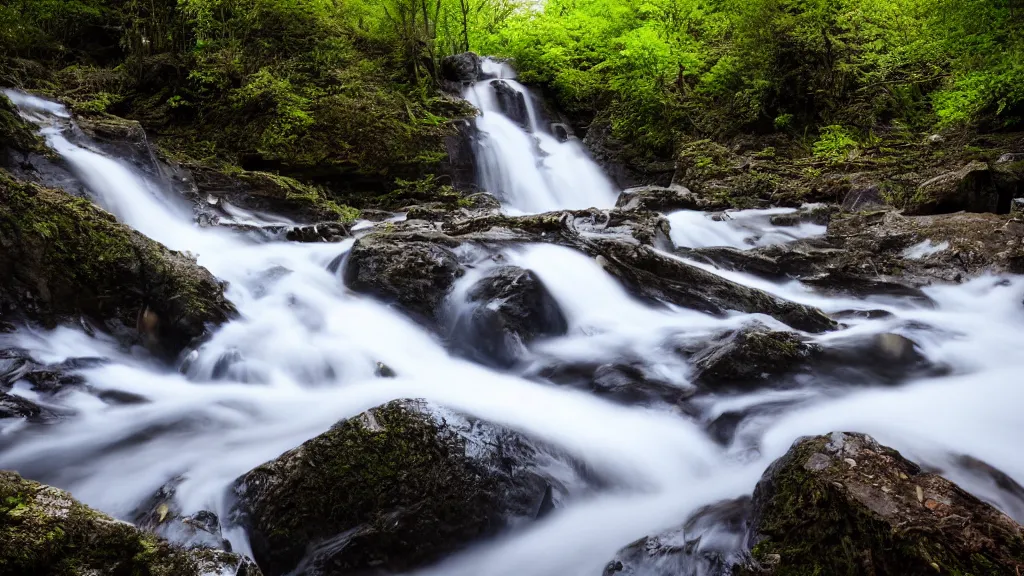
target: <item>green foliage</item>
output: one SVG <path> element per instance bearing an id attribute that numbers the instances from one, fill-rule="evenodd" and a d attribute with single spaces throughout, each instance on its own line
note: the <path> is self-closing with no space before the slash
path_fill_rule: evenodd
<path id="1" fill-rule="evenodd" d="M 815 157 L 833 164 L 847 160 L 851 154 L 858 148 L 858 143 L 854 136 L 844 127 L 839 125 L 831 125 L 824 128 L 818 140 L 814 142 L 812 149 Z"/>
<path id="2" fill-rule="evenodd" d="M 844 125 L 866 132 L 873 126 L 899 120 L 915 129 L 982 123 L 1004 126 L 1018 123 L 1024 114 L 1024 4 L 1018 0 L 583 0 L 547 0 L 542 9 L 519 11 L 481 41 L 485 52 L 513 58 L 524 80 L 549 85 L 565 109 L 586 118 L 596 115 L 609 119 L 616 137 L 643 152 L 663 152 L 683 135 L 726 136 L 743 131 L 819 132 L 821 127 Z M 838 134 L 826 130 L 824 146 L 849 144 L 830 140 Z"/>

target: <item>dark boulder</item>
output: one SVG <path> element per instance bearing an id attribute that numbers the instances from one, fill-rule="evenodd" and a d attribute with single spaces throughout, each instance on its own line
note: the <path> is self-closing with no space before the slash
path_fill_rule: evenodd
<path id="1" fill-rule="evenodd" d="M 315 242 L 340 242 L 347 238 L 351 235 L 347 227 L 342 222 L 326 222 L 317 224 L 290 227 L 285 230 L 284 235 L 287 240 L 306 243 Z"/>
<path id="2" fill-rule="evenodd" d="M 501 366 L 510 366 L 517 361 L 524 346 L 539 338 L 564 335 L 568 328 L 568 323 L 557 302 L 534 272 L 514 266 L 502 266 L 492 270 L 468 290 L 465 304 L 455 304 L 466 307 L 459 311 L 452 330 L 452 336 L 458 348 L 471 357 Z"/>
<path id="3" fill-rule="evenodd" d="M 504 115 L 517 124 L 526 129 L 530 129 L 531 125 L 528 108 L 526 100 L 526 95 L 522 92 L 516 89 L 507 82 L 503 80 L 495 80 L 490 83 L 496 95 L 498 105 Z"/>
<path id="4" fill-rule="evenodd" d="M 480 79 L 481 71 L 481 58 L 475 52 L 465 52 L 448 56 L 442 59 L 440 67 L 441 76 L 445 80 L 462 83 L 473 83 Z"/>
<path id="5" fill-rule="evenodd" d="M 1010 196 L 1004 199 L 1000 198 L 1000 191 L 993 171 L 986 163 L 975 161 L 957 170 L 948 172 L 922 183 L 906 208 L 906 213 L 915 215 L 946 214 L 960 211 L 977 212 L 1005 213 L 1009 211 Z"/>
<path id="6" fill-rule="evenodd" d="M 830 435 L 799 439 L 785 455 L 770 466 L 755 489 L 750 530 L 754 566 L 742 567 L 738 572 L 744 575 L 834 574 L 924 576 L 939 574 L 998 574 L 1015 575 L 1024 564 L 1024 529 L 1009 517 L 938 475 L 923 472 L 917 465 L 865 435 L 835 432 Z"/>
<path id="7" fill-rule="evenodd" d="M 236 576 L 260 576 L 260 571 L 249 559 L 222 551 L 202 548 L 183 548 L 172 545 L 125 522 L 116 520 L 81 504 L 64 491 L 24 479 L 12 472 L 0 472 L 0 565 L 3 573 L 12 575 L 79 574 L 206 576 L 212 574 L 232 574 Z"/>
<path id="8" fill-rule="evenodd" d="M 794 333 L 771 330 L 762 325 L 754 325 L 728 333 L 710 344 L 707 348 L 693 357 L 693 380 L 704 386 L 717 389 L 755 384 L 770 378 L 793 372 L 808 362 L 820 350 L 817 346 L 810 344 Z"/>
<path id="9" fill-rule="evenodd" d="M 255 559 L 269 576 L 291 573 L 316 573 L 322 576 L 363 575 L 403 572 L 427 565 L 479 539 L 495 534 L 513 522 L 532 519 L 560 499 L 566 487 L 543 473 L 537 463 L 551 456 L 516 434 L 484 422 L 474 421 L 421 401 L 394 401 L 337 424 L 325 433 L 242 476 L 235 485 L 238 498 L 236 516 L 248 532 Z"/>
<path id="10" fill-rule="evenodd" d="M 222 323 L 234 313 L 234 307 L 224 298 L 222 285 L 188 255 L 172 251 L 120 223 L 114 217 L 86 200 L 53 190 L 14 180 L 0 173 L 0 302 L 29 319 L 51 326 L 85 316 L 115 335 L 141 343 L 162 356 L 172 357 L 207 331 L 207 326 Z"/>
<path id="11" fill-rule="evenodd" d="M 461 277 L 464 270 L 453 250 L 459 243 L 441 234 L 416 232 L 377 232 L 363 237 L 355 242 L 345 263 L 344 282 L 350 289 L 392 302 L 417 319 L 433 325 L 437 320 L 440 307 L 457 278 Z"/>
<path id="12" fill-rule="evenodd" d="M 924 356 L 915 342 L 903 335 L 892 333 L 882 333 L 865 337 L 837 341 L 823 347 L 819 355 L 817 368 L 845 384 L 863 383 L 868 384 L 896 384 L 917 376 L 937 376 L 949 370 L 932 363 Z"/>

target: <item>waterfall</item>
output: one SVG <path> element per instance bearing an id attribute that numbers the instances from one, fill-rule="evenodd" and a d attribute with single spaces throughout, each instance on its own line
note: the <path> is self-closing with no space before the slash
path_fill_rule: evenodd
<path id="1" fill-rule="evenodd" d="M 477 132 L 475 147 L 481 189 L 496 195 L 510 214 L 538 213 L 562 209 L 607 208 L 614 206 L 618 191 L 576 138 L 564 133 L 560 139 L 554 135 L 539 113 L 533 96 L 525 86 L 516 81 L 514 71 L 507 64 L 484 58 L 482 68 L 485 78 L 466 89 L 464 98 L 480 110 L 480 114 L 475 120 Z"/>
<path id="2" fill-rule="evenodd" d="M 86 142 L 65 138 L 71 122 L 60 106 L 14 93 L 21 110 L 44 125 L 48 143 L 72 168 L 94 199 L 128 225 L 179 250 L 192 252 L 213 274 L 231 283 L 228 295 L 241 314 L 218 329 L 179 370 L 169 368 L 74 327 L 43 330 L 26 327 L 0 337 L 3 347 L 17 346 L 48 362 L 77 357 L 104 357 L 110 362 L 80 370 L 89 387 L 42 399 L 20 384 L 12 392 L 55 406 L 67 415 L 54 425 L 0 420 L 0 466 L 66 489 L 85 502 L 124 519 L 171 478 L 182 478 L 175 497 L 185 514 L 208 509 L 230 519 L 225 496 L 234 479 L 347 418 L 394 398 L 418 397 L 516 429 L 566 452 L 581 467 L 615 480 L 593 497 L 577 500 L 528 527 L 476 546 L 422 573 L 440 576 L 596 576 L 617 550 L 636 539 L 676 525 L 706 505 L 749 494 L 765 468 L 799 436 L 837 430 L 863 431 L 927 464 L 941 467 L 965 488 L 1000 505 L 1009 498 L 995 486 L 954 468 L 955 456 L 969 453 L 1020 481 L 1024 476 L 1017 440 L 1024 434 L 1021 342 L 1024 338 L 1024 278 L 985 276 L 961 285 L 928 287 L 929 307 L 913 299 L 822 295 L 797 282 L 774 282 L 704 266 L 735 281 L 831 312 L 857 311 L 840 331 L 808 338 L 817 343 L 895 332 L 914 338 L 927 358 L 950 367 L 951 376 L 926 376 L 898 387 L 858 387 L 827 375 L 808 374 L 803 387 L 714 392 L 693 403 L 691 413 L 670 405 L 619 404 L 538 378 L 537 366 L 630 364 L 682 391 L 694 386 L 675 343 L 702 340 L 752 321 L 779 323 L 762 315 L 734 313 L 722 318 L 669 306 L 652 306 L 634 299 L 593 259 L 563 246 L 531 245 L 498 248 L 492 259 L 534 270 L 567 316 L 569 333 L 529 348 L 522 367 L 499 372 L 452 355 L 440 339 L 386 305 L 347 290 L 328 264 L 351 248 L 352 240 L 340 244 L 256 243 L 228 230 L 198 228 L 167 196 L 164 187 Z M 484 111 L 479 120 L 483 183 L 500 196 L 509 212 L 612 204 L 616 194 L 576 141 L 560 142 L 544 130 L 524 88 L 510 80 L 508 70 L 491 61 L 487 66 L 524 98 L 527 123 L 518 125 L 495 107 L 491 79 L 471 87 L 467 95 Z M 750 211 L 722 223 L 687 213 L 671 215 L 680 245 L 752 247 L 751 237 L 783 239 L 821 234 L 821 228 L 772 226 L 765 211 Z M 707 430 L 719 417 L 747 413 L 729 443 L 714 441 Z M 118 391 L 145 401 L 107 405 L 95 392 Z M 228 525 L 225 533 L 237 552 L 249 550 L 244 532 Z M 385 380 L 374 376 L 378 361 L 392 367 L 399 377 Z M 707 537 L 693 546 L 706 548 L 731 539 Z M 227 374 L 214 375 L 223 358 L 234 360 Z"/>

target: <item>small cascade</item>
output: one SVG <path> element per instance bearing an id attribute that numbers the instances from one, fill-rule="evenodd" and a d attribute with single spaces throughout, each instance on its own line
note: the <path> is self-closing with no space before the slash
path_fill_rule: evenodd
<path id="1" fill-rule="evenodd" d="M 562 209 L 607 208 L 614 206 L 618 192 L 577 139 L 570 136 L 558 139 L 543 120 L 528 89 L 515 80 L 515 73 L 508 64 L 485 58 L 481 67 L 485 79 L 475 83 L 465 91 L 464 97 L 482 112 L 476 119 L 477 138 L 475 146 L 481 188 L 496 195 L 509 213 L 538 213 Z"/>

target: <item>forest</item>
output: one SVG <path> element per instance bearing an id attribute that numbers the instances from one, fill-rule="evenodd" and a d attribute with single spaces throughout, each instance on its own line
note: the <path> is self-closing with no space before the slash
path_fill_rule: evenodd
<path id="1" fill-rule="evenodd" d="M 789 134 L 820 155 L 837 154 L 884 134 L 973 129 L 996 131 L 1017 128 L 1024 114 L 1024 3 L 1020 0 L 548 0 L 544 3 L 504 0 L 15 0 L 0 6 L 0 43 L 7 58 L 0 71 L 6 84 L 24 84 L 34 73 L 25 61 L 42 62 L 57 73 L 56 82 L 85 109 L 132 115 L 153 128 L 186 125 L 204 127 L 188 141 L 194 155 L 215 148 L 254 150 L 266 163 L 310 167 L 327 162 L 378 171 L 428 159 L 438 151 L 426 144 L 444 120 L 466 112 L 438 95 L 438 64 L 443 57 L 468 50 L 513 61 L 524 81 L 542 87 L 584 128 L 596 119 L 605 123 L 641 157 L 668 155 L 684 137 L 727 138 L 744 132 Z"/>

